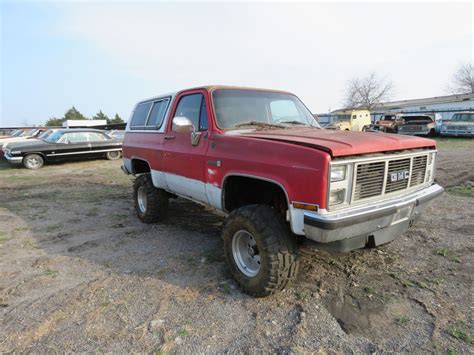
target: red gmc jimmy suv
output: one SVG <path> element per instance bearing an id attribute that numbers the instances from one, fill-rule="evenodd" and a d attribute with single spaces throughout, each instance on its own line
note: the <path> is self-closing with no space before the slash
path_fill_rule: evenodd
<path id="1" fill-rule="evenodd" d="M 123 171 L 135 175 L 134 198 L 138 218 L 148 224 L 165 218 L 169 199 L 180 196 L 225 212 L 228 216 L 223 228 L 224 251 L 228 267 L 245 292 L 258 297 L 266 296 L 284 288 L 296 276 L 298 268 L 298 250 L 301 246 L 345 252 L 360 248 L 377 246 L 391 241 L 409 228 L 431 200 L 444 191 L 434 180 L 437 142 L 429 139 L 379 133 L 338 131 L 321 129 L 308 108 L 293 94 L 283 91 L 223 86 L 205 86 L 162 95 L 138 102 L 127 125 L 123 146 Z"/>

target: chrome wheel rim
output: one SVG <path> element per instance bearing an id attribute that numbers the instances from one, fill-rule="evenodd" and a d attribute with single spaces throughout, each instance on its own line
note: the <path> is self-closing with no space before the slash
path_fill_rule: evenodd
<path id="1" fill-rule="evenodd" d="M 118 151 L 112 151 L 108 153 L 110 158 L 113 159 L 118 159 L 120 156 L 120 152 Z"/>
<path id="2" fill-rule="evenodd" d="M 26 165 L 30 168 L 35 169 L 40 167 L 41 165 L 40 159 L 39 159 L 36 157 L 28 157 L 26 161 Z"/>
<path id="3" fill-rule="evenodd" d="M 137 193 L 137 201 L 139 209 L 141 213 L 145 213 L 147 208 L 147 202 L 145 189 L 143 187 L 139 187 Z"/>
<path id="4" fill-rule="evenodd" d="M 232 242 L 232 252 L 234 260 L 238 268 L 245 276 L 250 277 L 255 277 L 259 273 L 260 269 L 260 256 L 256 241 L 252 235 L 248 232 L 244 230 L 239 230 L 233 235 Z"/>

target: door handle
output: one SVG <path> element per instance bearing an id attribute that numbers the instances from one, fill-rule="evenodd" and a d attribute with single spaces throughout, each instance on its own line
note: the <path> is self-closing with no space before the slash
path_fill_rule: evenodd
<path id="1" fill-rule="evenodd" d="M 170 140 L 175 138 L 175 136 L 173 135 L 165 135 L 164 138 L 166 140 Z"/>

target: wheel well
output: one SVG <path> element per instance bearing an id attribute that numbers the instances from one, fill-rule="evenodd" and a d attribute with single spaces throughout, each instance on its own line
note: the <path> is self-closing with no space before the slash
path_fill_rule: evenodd
<path id="1" fill-rule="evenodd" d="M 138 159 L 132 159 L 131 164 L 132 173 L 135 174 L 137 174 L 150 173 L 151 171 L 150 167 L 147 161 L 142 160 Z"/>
<path id="2" fill-rule="evenodd" d="M 223 206 L 226 211 L 230 212 L 235 209 L 239 208 L 246 205 L 258 204 L 262 204 L 270 206 L 276 209 L 281 214 L 285 216 L 288 206 L 288 201 L 285 192 L 281 186 L 273 182 L 251 177 L 237 176 L 230 176 L 224 181 L 223 190 Z"/>
<path id="3" fill-rule="evenodd" d="M 42 157 L 44 161 L 45 159 L 46 161 L 46 157 L 44 153 L 38 152 L 29 152 L 25 154 L 22 158 L 23 159 L 28 156 L 31 155 L 38 155 Z"/>

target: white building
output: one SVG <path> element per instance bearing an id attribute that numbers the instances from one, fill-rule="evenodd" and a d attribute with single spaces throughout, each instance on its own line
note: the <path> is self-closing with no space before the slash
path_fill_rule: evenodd
<path id="1" fill-rule="evenodd" d="M 86 127 L 97 126 L 106 125 L 108 121 L 104 120 L 65 120 L 67 121 L 63 122 L 63 127 L 67 128 L 80 127 Z"/>
<path id="2" fill-rule="evenodd" d="M 460 94 L 427 98 L 407 100 L 388 102 L 381 104 L 371 110 L 372 119 L 377 120 L 383 113 L 390 112 L 413 113 L 440 113 L 443 120 L 450 119 L 454 113 L 461 111 L 474 111 L 474 93 L 468 94 Z"/>

